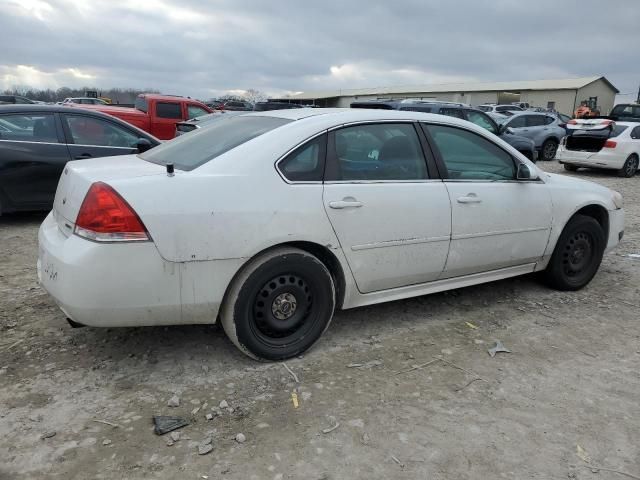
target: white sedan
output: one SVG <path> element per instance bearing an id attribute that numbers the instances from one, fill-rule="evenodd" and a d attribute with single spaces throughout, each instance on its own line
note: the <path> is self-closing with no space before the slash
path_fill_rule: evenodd
<path id="1" fill-rule="evenodd" d="M 615 170 L 621 177 L 633 177 L 638 170 L 640 155 L 640 123 L 634 122 L 616 122 L 606 119 L 573 119 L 566 124 L 570 134 L 565 137 L 558 148 L 556 157 L 566 170 L 575 171 L 580 167 L 584 167 Z"/>
<path id="2" fill-rule="evenodd" d="M 540 271 L 551 286 L 569 291 L 584 287 L 596 273 L 603 255 L 622 238 L 624 218 L 620 193 L 582 180 L 544 173 L 512 147 L 479 126 L 451 117 L 406 111 L 297 109 L 255 113 L 227 118 L 139 155 L 68 162 L 58 186 L 54 207 L 39 230 L 39 280 L 73 323 L 101 327 L 213 323 L 219 318 L 231 341 L 251 357 L 270 360 L 289 358 L 307 350 L 327 328 L 336 309 L 345 309 L 427 294 Z"/>

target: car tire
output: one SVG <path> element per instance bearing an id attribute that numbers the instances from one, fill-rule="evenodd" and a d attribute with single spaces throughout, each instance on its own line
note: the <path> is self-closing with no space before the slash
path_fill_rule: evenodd
<path id="1" fill-rule="evenodd" d="M 542 144 L 541 151 L 541 159 L 545 161 L 550 161 L 554 159 L 557 151 L 558 146 L 558 142 L 554 139 L 548 139 Z"/>
<path id="2" fill-rule="evenodd" d="M 579 290 L 588 284 L 596 273 L 600 265 L 606 245 L 605 234 L 600 225 L 594 218 L 582 215 L 575 215 L 566 225 L 557 242 L 550 261 L 544 273 L 545 279 L 550 286 L 559 290 Z"/>
<path id="3" fill-rule="evenodd" d="M 578 167 L 574 165 L 565 163 L 564 165 L 564 169 L 571 172 L 576 172 L 578 169 Z"/>
<path id="4" fill-rule="evenodd" d="M 243 353 L 257 360 L 273 361 L 286 359 L 298 355 L 311 347 L 328 327 L 333 316 L 336 302 L 335 286 L 331 273 L 319 259 L 305 251 L 294 248 L 276 248 L 250 261 L 234 279 L 226 295 L 220 313 L 221 323 L 228 337 Z"/>
<path id="5" fill-rule="evenodd" d="M 637 173 L 638 169 L 638 165 L 639 159 L 637 155 L 631 154 L 626 160 L 622 168 L 618 172 L 618 176 L 628 178 L 633 177 Z"/>

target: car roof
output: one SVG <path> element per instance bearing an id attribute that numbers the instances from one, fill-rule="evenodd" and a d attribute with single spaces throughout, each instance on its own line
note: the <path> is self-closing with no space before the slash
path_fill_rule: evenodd
<path id="1" fill-rule="evenodd" d="M 640 121 L 615 121 L 615 124 L 629 127 L 633 127 L 640 126 Z"/>
<path id="2" fill-rule="evenodd" d="M 32 112 L 43 113 L 66 113 L 78 115 L 84 115 L 103 118 L 122 125 L 134 130 L 142 136 L 161 142 L 152 135 L 131 124 L 111 115 L 101 112 L 97 110 L 84 107 L 74 107 L 59 105 L 37 104 L 2 104 L 0 107 L 0 114 L 17 113 L 28 113 Z"/>
<path id="3" fill-rule="evenodd" d="M 522 115 L 543 116 L 553 116 L 546 112 L 538 112 L 526 110 L 524 111 L 514 111 L 512 116 L 508 117 L 511 118 L 517 117 Z"/>

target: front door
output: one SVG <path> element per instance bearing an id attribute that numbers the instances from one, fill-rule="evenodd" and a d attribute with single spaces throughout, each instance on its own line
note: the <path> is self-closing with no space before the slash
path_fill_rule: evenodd
<path id="1" fill-rule="evenodd" d="M 516 181 L 517 163 L 510 154 L 480 134 L 458 127 L 439 125 L 425 125 L 434 148 L 446 172 L 445 184 L 448 190 L 452 207 L 452 230 L 451 245 L 443 277 L 453 277 L 537 262 L 544 253 L 550 233 L 552 215 L 550 194 L 542 181 Z"/>
<path id="2" fill-rule="evenodd" d="M 326 212 L 336 233 L 360 292 L 365 293 L 432 281 L 440 276 L 445 265 L 448 250 L 451 227 L 450 203 L 443 181 L 430 176 L 418 133 L 412 122 L 351 125 L 331 132 L 328 141 L 327 162 L 323 199 Z"/>
<path id="3" fill-rule="evenodd" d="M 103 157 L 136 153 L 139 138 L 133 130 L 129 130 L 109 120 L 81 114 L 62 114 L 63 124 L 67 138 L 69 151 L 72 160 L 79 160 L 97 157 Z"/>

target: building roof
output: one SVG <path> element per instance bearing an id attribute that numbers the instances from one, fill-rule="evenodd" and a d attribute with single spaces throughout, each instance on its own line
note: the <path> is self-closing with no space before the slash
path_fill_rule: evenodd
<path id="1" fill-rule="evenodd" d="M 603 76 L 588 77 L 565 79 L 524 81 L 502 82 L 458 83 L 412 85 L 366 88 L 362 89 L 346 89 L 302 92 L 281 98 L 292 100 L 307 100 L 353 96 L 382 95 L 425 93 L 466 92 L 497 91 L 513 91 L 517 92 L 529 90 L 573 90 L 581 88 L 598 80 L 603 79 L 616 93 L 620 91 Z"/>

